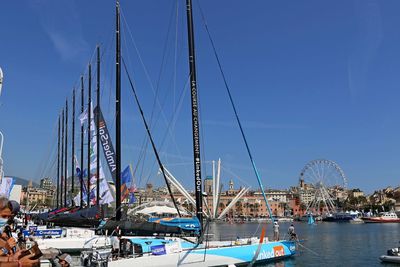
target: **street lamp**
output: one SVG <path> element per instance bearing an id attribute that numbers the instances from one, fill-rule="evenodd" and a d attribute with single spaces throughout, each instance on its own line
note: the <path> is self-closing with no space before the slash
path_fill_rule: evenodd
<path id="1" fill-rule="evenodd" d="M 4 137 L 1 131 L 0 132 L 0 181 L 2 180 L 4 171 L 3 170 L 3 164 L 2 153 Z M 0 89 L 1 91 L 1 86 Z M 1 72 L 1 68 L 0 70 Z"/>
<path id="2" fill-rule="evenodd" d="M 0 70 L 0 95 L 1 97 L 1 93 L 3 81 L 3 73 L 1 67 Z"/>
<path id="3" fill-rule="evenodd" d="M 1 139 L 0 142 L 0 182 L 1 180 L 4 172 L 3 171 L 3 161 L 2 157 L 3 141 L 4 138 L 2 133 L 0 130 L 0 135 Z M 0 70 L 0 97 L 1 95 L 3 80 L 3 73 L 1 67 Z"/>

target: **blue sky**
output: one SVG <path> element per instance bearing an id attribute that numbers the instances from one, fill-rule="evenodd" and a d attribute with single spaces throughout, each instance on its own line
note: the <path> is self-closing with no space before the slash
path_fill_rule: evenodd
<path id="1" fill-rule="evenodd" d="M 399 1 L 251 1 L 203 0 L 201 7 L 212 35 L 255 158 L 266 186 L 274 188 L 286 188 L 297 183 L 301 169 L 310 160 L 324 158 L 337 162 L 347 175 L 349 187 L 358 187 L 368 192 L 391 185 L 397 187 L 400 174 L 400 32 Z M 5 134 L 4 157 L 6 174 L 32 179 L 55 175 L 54 162 L 57 118 L 68 96 L 70 102 L 73 87 L 78 85 L 80 75 L 85 72 L 97 43 L 102 43 L 102 107 L 112 133 L 114 129 L 112 100 L 114 96 L 113 43 L 114 1 L 70 1 L 26 0 L 4 2 L 0 11 L 0 64 L 5 74 L 3 92 L 0 98 L 0 130 Z M 176 2 L 171 0 L 145 1 L 122 0 L 124 33 L 123 56 L 128 64 L 148 119 L 153 111 L 152 129 L 163 160 L 186 186 L 193 187 L 191 160 L 190 111 L 188 90 L 184 91 L 188 73 L 185 16 L 182 9 L 184 2 L 179 0 L 178 17 L 175 16 Z M 199 13 L 198 4 L 195 4 L 196 40 L 204 154 L 206 162 L 222 157 L 224 185 L 231 178 L 238 184 L 256 186 L 256 182 L 228 100 L 218 68 Z M 139 160 L 145 134 L 125 75 L 123 83 L 123 164 L 139 164 L 137 178 L 142 187 L 147 181 L 162 185 L 161 178 L 153 166 L 154 156 L 149 152 L 144 160 Z M 153 110 L 154 92 L 159 84 L 158 103 Z M 207 162 L 204 175 L 212 172 Z M 167 125 L 172 121 L 170 134 L 166 134 Z"/>

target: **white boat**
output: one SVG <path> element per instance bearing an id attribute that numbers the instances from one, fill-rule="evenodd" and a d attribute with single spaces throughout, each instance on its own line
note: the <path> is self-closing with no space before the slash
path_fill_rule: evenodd
<path id="1" fill-rule="evenodd" d="M 400 218 L 393 212 L 382 212 L 384 213 L 380 213 L 379 216 L 371 217 L 362 217 L 362 221 L 363 219 L 365 223 L 400 223 Z"/>
<path id="2" fill-rule="evenodd" d="M 63 252 L 74 252 L 81 251 L 85 244 L 89 241 L 95 238 L 96 240 L 99 239 L 97 242 L 101 243 L 100 238 L 101 237 L 95 236 L 95 231 L 91 229 L 79 228 L 57 228 L 53 229 L 37 229 L 38 235 L 34 236 L 35 240 L 38 244 L 40 249 L 43 250 L 53 248 L 60 250 Z M 55 234 L 52 238 L 52 233 Z M 104 245 L 104 241 L 102 244 Z"/>
<path id="3" fill-rule="evenodd" d="M 213 241 L 207 242 L 206 248 L 203 244 L 198 245 L 179 238 L 171 238 L 167 239 L 150 237 L 126 237 L 121 239 L 121 246 L 120 257 L 116 260 L 111 260 L 111 248 L 100 249 L 96 248 L 95 253 L 83 253 L 82 258 L 82 265 L 87 266 L 101 266 L 105 264 L 110 267 L 139 265 L 140 266 L 175 266 L 179 265 L 202 266 L 214 266 L 243 264 L 247 264 L 253 261 L 258 261 L 256 263 L 272 261 L 290 256 L 294 254 L 296 250 L 295 243 L 290 241 L 285 241 L 269 242 L 267 239 L 261 243 L 258 238 L 245 239 L 239 239 L 234 242 L 230 241 Z M 259 255 L 257 256 L 254 260 L 254 255 Z"/>

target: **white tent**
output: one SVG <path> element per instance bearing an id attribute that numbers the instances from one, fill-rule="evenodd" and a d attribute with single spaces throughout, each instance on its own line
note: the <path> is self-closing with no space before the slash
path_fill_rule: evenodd
<path id="1" fill-rule="evenodd" d="M 156 215 L 167 214 L 176 215 L 178 214 L 176 209 L 168 206 L 153 206 L 151 207 L 147 207 L 141 210 L 139 210 L 135 213 L 141 214 L 148 215 Z M 183 216 L 189 215 L 184 211 L 180 210 L 181 215 L 185 215 Z"/>
<path id="2" fill-rule="evenodd" d="M 167 216 L 175 216 L 178 214 L 176 209 L 173 204 L 173 203 L 166 201 L 154 201 L 146 203 L 145 203 L 132 209 L 128 210 L 128 214 L 130 215 L 139 214 L 150 216 L 166 215 Z M 189 216 L 191 214 L 185 210 L 181 207 L 179 209 L 181 215 L 185 216 Z"/>

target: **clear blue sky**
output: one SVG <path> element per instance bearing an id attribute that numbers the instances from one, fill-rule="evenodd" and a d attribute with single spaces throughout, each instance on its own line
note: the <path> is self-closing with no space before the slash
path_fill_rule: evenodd
<path id="1" fill-rule="evenodd" d="M 202 0 L 201 6 L 214 40 L 265 186 L 276 188 L 285 188 L 297 184 L 300 171 L 308 161 L 323 157 L 337 162 L 346 173 L 350 188 L 358 187 L 368 192 L 391 185 L 397 187 L 400 175 L 400 34 L 400 1 L 317 1 L 220 1 Z M 71 100 L 71 92 L 92 56 L 96 44 L 101 42 L 103 52 L 102 105 L 112 133 L 114 129 L 112 100 L 114 96 L 113 45 L 114 1 L 77 1 L 23 0 L 19 1 L 4 1 L 0 10 L 0 64 L 5 74 L 3 92 L 0 98 L 0 130 L 5 134 L 4 157 L 6 174 L 32 179 L 55 175 L 54 159 L 57 119 L 67 97 Z M 176 2 L 171 0 L 145 1 L 121 0 L 125 20 L 124 27 L 123 56 L 128 62 L 147 116 L 150 120 L 157 81 L 160 86 L 158 97 L 160 106 L 154 110 L 153 131 L 164 161 L 185 185 L 192 187 L 191 150 L 189 94 L 187 89 L 181 105 L 179 98 L 188 73 L 185 16 L 182 12 L 183 1 L 180 1 L 179 24 L 175 27 L 174 14 Z M 226 170 L 223 174 L 224 182 L 233 177 L 237 184 L 249 184 L 256 188 L 256 182 L 230 108 L 218 69 L 197 8 L 195 3 L 196 41 L 203 138 L 205 160 L 209 161 L 221 157 Z M 123 77 L 123 164 L 137 164 L 142 143 L 145 138 L 142 124 L 125 77 Z M 148 152 L 145 162 L 138 169 L 137 177 L 142 187 L 147 180 L 162 184 L 153 167 L 154 156 Z M 178 110 L 176 121 L 162 145 L 167 122 L 172 120 L 174 110 Z M 132 34 L 146 71 L 138 58 L 128 27 Z M 174 55 L 175 29 L 177 33 L 177 56 Z M 163 55 L 166 63 L 161 68 Z M 211 174 L 209 163 L 206 173 Z M 175 64 L 178 75 L 174 76 Z"/>

